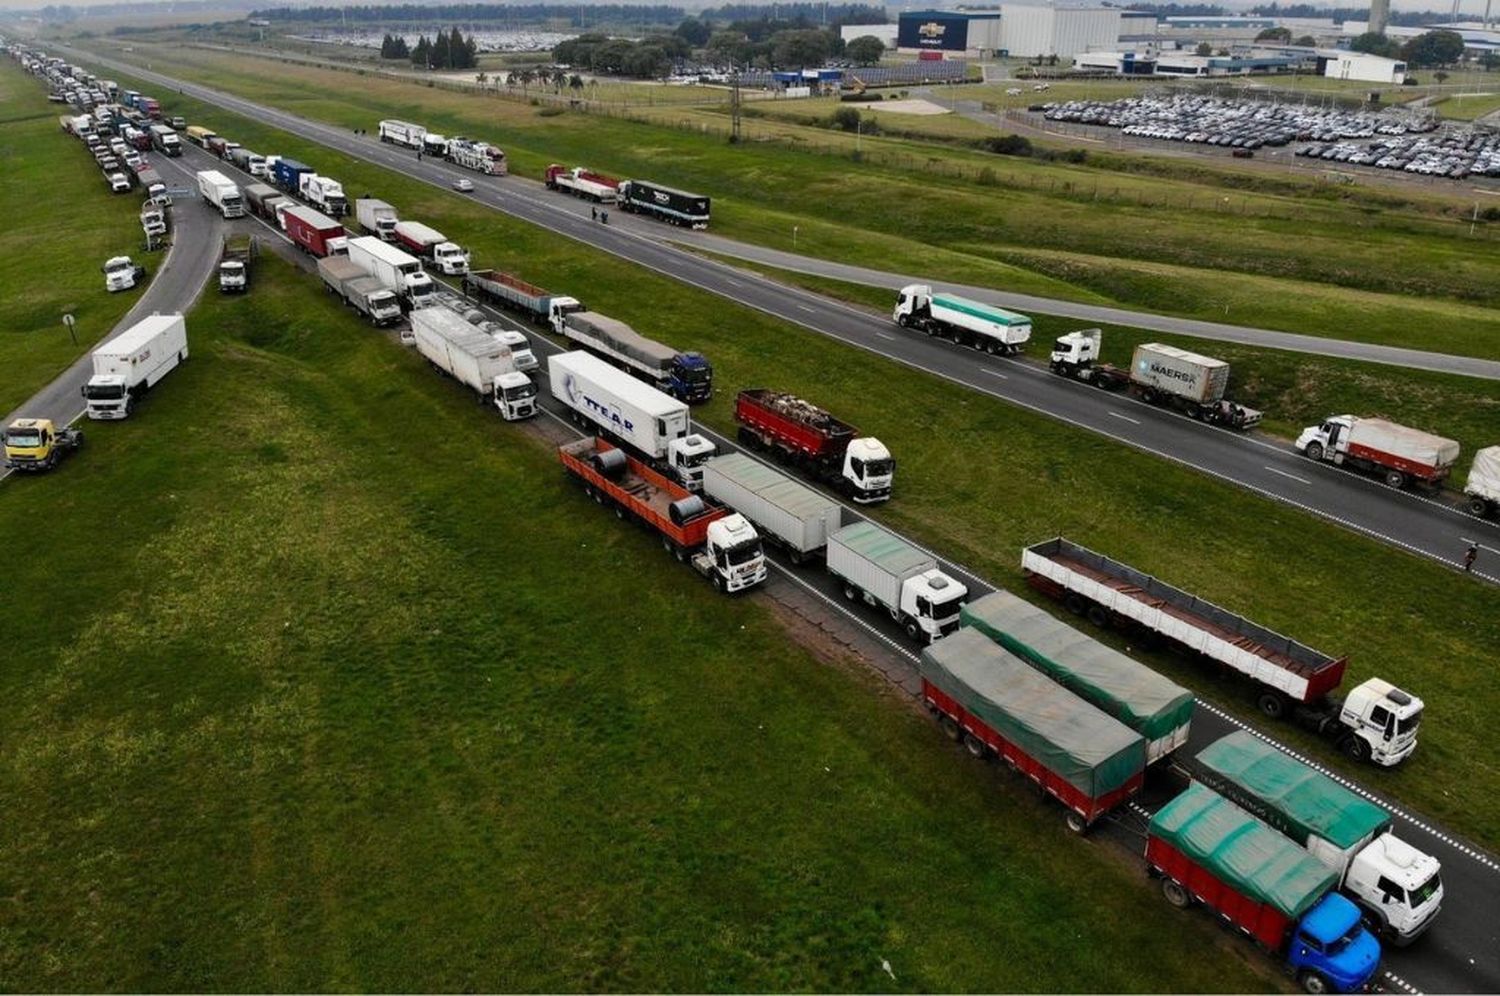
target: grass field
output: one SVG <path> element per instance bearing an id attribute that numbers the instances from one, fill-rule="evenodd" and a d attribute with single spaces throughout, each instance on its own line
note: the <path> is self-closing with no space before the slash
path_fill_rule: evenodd
<path id="1" fill-rule="evenodd" d="M 93 432 L 89 450 L 53 474 L 0 488 L 0 527 L 31 554 L 7 561 L 3 690 L 0 857 L 8 902 L 0 913 L 0 981 L 17 990 L 456 990 L 1261 991 L 1279 984 L 1264 957 L 1202 916 L 1173 914 L 1134 864 L 1107 846 L 1067 834 L 1058 815 L 1000 770 L 969 763 L 914 706 L 841 659 L 819 659 L 789 642 L 762 599 L 723 600 L 642 532 L 622 525 L 564 481 L 551 452 L 335 306 L 311 278 L 267 257 L 247 298 L 208 297 L 188 318 L 194 357 L 160 386 L 134 419 Z"/>

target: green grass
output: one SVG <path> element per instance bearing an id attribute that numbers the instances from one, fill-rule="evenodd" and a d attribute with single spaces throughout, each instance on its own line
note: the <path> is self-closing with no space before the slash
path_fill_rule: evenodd
<path id="1" fill-rule="evenodd" d="M 0 158 L 4 162 L 5 182 L 0 184 L 0 216 L 6 219 L 5 247 L 0 257 L 0 346 L 7 356 L 0 379 L 0 414 L 11 411 L 63 370 L 118 321 L 139 296 L 139 290 L 108 294 L 100 268 L 108 257 L 131 253 L 141 262 L 140 196 L 110 194 L 94 161 L 82 143 L 61 131 L 57 119 L 69 108 L 46 101 L 46 88 L 6 57 L 0 70 Z M 66 312 L 75 315 L 79 344 L 75 345 L 61 319 Z M 154 271 L 160 257 L 145 261 Z"/>
<path id="2" fill-rule="evenodd" d="M 1471 92 L 1454 94 L 1441 101 L 1437 106 L 1439 113 L 1446 118 L 1463 121 L 1472 121 L 1500 110 L 1500 82 L 1498 78 L 1488 86 Z"/>
<path id="3" fill-rule="evenodd" d="M 194 358 L 164 381 L 134 419 L 93 432 L 89 448 L 55 473 L 0 489 L 0 530 L 26 548 L 7 562 L 3 737 L 0 980 L 23 990 L 455 990 L 1260 991 L 1278 985 L 1270 961 L 1202 916 L 1170 912 L 1131 858 L 1063 830 L 1059 814 L 1000 770 L 968 763 L 919 710 L 856 666 L 793 646 L 761 597 L 727 600 L 566 483 L 548 445 L 499 418 L 320 294 L 313 279 L 267 257 L 247 298 L 208 297 L 188 316 Z"/>

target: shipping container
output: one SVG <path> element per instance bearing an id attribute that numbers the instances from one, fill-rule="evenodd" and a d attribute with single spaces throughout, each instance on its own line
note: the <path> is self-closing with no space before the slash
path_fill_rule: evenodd
<path id="1" fill-rule="evenodd" d="M 842 507 L 838 502 L 812 490 L 742 453 L 730 453 L 707 460 L 703 470 L 703 493 L 739 512 L 752 522 L 763 535 L 768 535 L 788 550 L 794 562 L 801 563 L 825 549 L 830 535 L 842 528 Z"/>
<path id="2" fill-rule="evenodd" d="M 618 186 L 618 202 L 623 210 L 655 217 L 675 225 L 697 229 L 707 229 L 710 215 L 710 197 L 640 180 L 626 180 Z"/>

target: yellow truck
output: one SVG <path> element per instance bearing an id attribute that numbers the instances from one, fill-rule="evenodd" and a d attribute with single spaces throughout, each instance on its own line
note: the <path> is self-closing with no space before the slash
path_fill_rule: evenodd
<path id="1" fill-rule="evenodd" d="M 79 448 L 83 442 L 83 432 L 67 427 L 57 428 L 51 419 L 20 418 L 14 421 L 4 430 L 4 449 L 6 466 L 11 469 L 38 472 L 52 469 L 66 453 Z"/>

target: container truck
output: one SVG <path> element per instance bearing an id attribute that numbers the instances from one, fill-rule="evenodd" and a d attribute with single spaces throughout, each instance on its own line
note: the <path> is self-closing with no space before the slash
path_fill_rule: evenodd
<path id="1" fill-rule="evenodd" d="M 340 297 L 378 327 L 394 325 L 400 321 L 403 315 L 397 296 L 376 277 L 370 275 L 348 256 L 332 256 L 318 259 L 319 274 L 328 290 Z"/>
<path id="2" fill-rule="evenodd" d="M 614 203 L 617 198 L 618 181 L 605 175 L 593 172 L 582 167 L 567 168 L 559 164 L 551 164 L 545 170 L 545 183 L 548 189 L 561 191 L 586 199 L 601 203 Z"/>
<path id="3" fill-rule="evenodd" d="M 1328 462 L 1382 477 L 1387 486 L 1401 488 L 1414 481 L 1430 486 L 1437 486 L 1448 476 L 1460 453 L 1458 442 L 1377 418 L 1366 418 L 1350 415 L 1335 415 L 1303 430 L 1296 441 L 1296 449 L 1311 460 Z"/>
<path id="4" fill-rule="evenodd" d="M 750 521 L 761 535 L 785 549 L 795 563 L 800 564 L 825 553 L 829 535 L 842 527 L 842 505 L 742 453 L 731 453 L 711 458 L 703 464 L 703 495 L 736 510 Z"/>
<path id="5" fill-rule="evenodd" d="M 191 126 L 185 130 L 188 139 L 201 148 L 208 150 L 210 140 L 217 137 L 215 132 L 205 126 Z"/>
<path id="6" fill-rule="evenodd" d="M 223 238 L 218 274 L 219 288 L 222 293 L 242 293 L 248 290 L 252 262 L 258 251 L 258 243 L 251 234 L 227 234 Z"/>
<path id="7" fill-rule="evenodd" d="M 661 390 L 689 404 L 705 402 L 712 396 L 712 367 L 700 353 L 678 351 L 671 347 L 642 336 L 626 323 L 595 312 L 575 311 L 563 315 L 561 334 L 571 342 L 630 372 Z"/>
<path id="8" fill-rule="evenodd" d="M 358 198 L 355 202 L 355 211 L 358 224 L 366 233 L 377 237 L 386 242 L 392 242 L 395 238 L 394 230 L 399 219 L 396 209 L 387 202 L 374 198 Z"/>
<path id="9" fill-rule="evenodd" d="M 1014 354 L 1019 352 L 1031 336 L 1031 318 L 1007 310 L 947 293 L 934 293 L 929 285 L 912 284 L 902 288 L 893 312 L 893 321 L 902 327 L 912 328 L 993 354 Z"/>
<path id="10" fill-rule="evenodd" d="M 1263 413 L 1225 398 L 1231 368 L 1226 362 L 1156 342 L 1137 345 L 1128 370 L 1099 361 L 1103 333 L 1097 328 L 1066 333 L 1054 342 L 1050 358 L 1051 371 L 1109 390 L 1127 389 L 1145 403 L 1175 408 L 1197 419 L 1243 431 L 1260 424 Z"/>
<path id="11" fill-rule="evenodd" d="M 1149 668 L 1054 618 L 1049 614 L 1006 591 L 996 591 L 961 607 L 960 625 L 975 629 L 1081 698 L 1110 715 L 1144 738 L 1148 766 L 1168 756 L 1187 742 L 1195 703 L 1192 693 Z"/>
<path id="12" fill-rule="evenodd" d="M 348 254 L 367 274 L 377 277 L 387 289 L 395 293 L 405 309 L 410 310 L 427 306 L 436 301 L 436 287 L 431 277 L 423 271 L 419 260 L 407 253 L 372 236 L 362 236 L 348 240 Z"/>
<path id="13" fill-rule="evenodd" d="M 139 100 L 139 108 L 149 119 L 158 120 L 162 117 L 159 101 L 153 98 L 143 96 Z"/>
<path id="14" fill-rule="evenodd" d="M 536 410 L 536 388 L 529 378 L 517 370 L 507 347 L 473 326 L 458 313 L 444 305 L 415 310 L 410 317 L 417 350 L 435 367 L 476 392 L 481 402 L 491 400 L 507 420 L 520 420 L 534 415 Z"/>
<path id="15" fill-rule="evenodd" d="M 1423 706 L 1422 700 L 1376 677 L 1354 687 L 1342 701 L 1333 694 L 1343 679 L 1348 657 L 1331 657 L 1124 564 L 1059 537 L 1025 548 L 1022 564 L 1028 583 L 1099 626 L 1141 631 L 1152 639 L 1161 639 L 1190 654 L 1202 655 L 1243 675 L 1259 686 L 1258 705 L 1268 717 L 1291 717 L 1334 741 L 1349 757 L 1386 766 L 1397 765 L 1415 750 Z"/>
<path id="16" fill-rule="evenodd" d="M 582 350 L 553 355 L 548 362 L 549 386 L 553 397 L 568 406 L 578 424 L 600 430 L 608 438 L 619 441 L 681 482 L 690 491 L 702 490 L 703 463 L 715 453 L 714 443 L 691 431 L 687 406 Z"/>
<path id="17" fill-rule="evenodd" d="M 1500 506 L 1500 446 L 1490 446 L 1476 452 L 1464 489 L 1469 509 L 1474 515 L 1483 517 L 1493 515 Z"/>
<path id="18" fill-rule="evenodd" d="M 1160 878 L 1164 898 L 1179 910 L 1199 902 L 1281 959 L 1284 967 L 1310 993 L 1362 991 L 1378 969 L 1381 952 L 1378 940 L 1362 926 L 1359 909 L 1335 890 L 1336 873 L 1259 820 L 1203 785 L 1194 784 L 1155 813 L 1148 826 L 1146 857 L 1149 873 Z"/>
<path id="19" fill-rule="evenodd" d="M 341 184 L 334 179 L 313 173 L 306 173 L 299 178 L 299 192 L 301 197 L 322 211 L 335 218 L 340 218 L 347 213 L 347 201 Z"/>
<path id="20" fill-rule="evenodd" d="M 844 598 L 884 609 L 912 640 L 929 643 L 957 629 L 961 606 L 967 595 L 967 587 L 942 572 L 934 557 L 869 521 L 847 525 L 827 538 L 827 562 L 829 573 L 841 584 Z"/>
<path id="21" fill-rule="evenodd" d="M 300 194 L 301 176 L 315 172 L 312 168 L 298 161 L 283 157 L 276 159 L 272 165 L 270 178 L 275 185 L 284 191 L 296 195 Z"/>
<path id="22" fill-rule="evenodd" d="M 420 257 L 431 260 L 441 273 L 452 275 L 461 275 L 468 272 L 469 254 L 456 244 L 448 241 L 442 233 L 420 222 L 408 221 L 398 221 L 393 228 L 394 242 Z"/>
<path id="23" fill-rule="evenodd" d="M 188 357 L 185 321 L 181 314 L 150 315 L 96 349 L 92 353 L 93 374 L 81 390 L 86 402 L 86 414 L 93 420 L 126 419 L 141 396 Z"/>
<path id="24" fill-rule="evenodd" d="M 206 202 L 221 212 L 224 218 L 229 219 L 243 216 L 246 211 L 239 187 L 217 170 L 198 171 L 197 178 L 199 192 Z"/>
<path id="25" fill-rule="evenodd" d="M 1196 779 L 1283 834 L 1336 872 L 1341 890 L 1364 910 L 1377 932 L 1400 947 L 1410 943 L 1434 922 L 1444 896 L 1439 861 L 1394 836 L 1390 813 L 1245 729 L 1225 736 L 1198 753 L 1190 767 Z"/>
<path id="26" fill-rule="evenodd" d="M 965 627 L 923 649 L 919 665 L 923 700 L 949 738 L 962 742 L 970 754 L 982 760 L 995 755 L 1064 804 L 1068 828 L 1081 834 L 1102 815 L 1121 805 L 1141 790 L 1146 767 L 1144 738 L 1042 674 L 977 631 Z"/>
<path id="27" fill-rule="evenodd" d="M 678 226 L 696 229 L 707 229 L 710 211 L 710 197 L 639 180 L 626 180 L 618 185 L 618 202 L 621 209 L 633 213 L 645 214 Z"/>
<path id="28" fill-rule="evenodd" d="M 316 257 L 322 257 L 348 251 L 348 236 L 341 223 L 308 206 L 290 203 L 280 214 L 283 227 L 290 239 L 300 250 Z"/>
<path id="29" fill-rule="evenodd" d="M 178 134 L 170 127 L 160 124 L 151 126 L 149 130 L 152 146 L 169 157 L 179 157 L 181 153 L 181 143 Z"/>
<path id="30" fill-rule="evenodd" d="M 423 139 L 427 133 L 425 127 L 398 120 L 389 119 L 380 121 L 378 127 L 378 136 L 381 142 L 400 145 L 412 149 L 422 149 Z"/>
<path id="31" fill-rule="evenodd" d="M 561 446 L 559 455 L 567 472 L 581 481 L 587 493 L 599 503 L 612 505 L 618 518 L 634 517 L 659 534 L 664 548 L 682 561 L 687 561 L 720 592 L 740 592 L 762 582 L 767 575 L 764 553 L 754 526 L 741 515 L 722 507 L 707 505 L 702 499 L 605 440 L 589 437 Z"/>
<path id="32" fill-rule="evenodd" d="M 456 165 L 488 175 L 502 176 L 507 174 L 507 165 L 505 155 L 500 149 L 481 142 L 476 142 L 456 137 L 448 142 L 447 153 L 448 160 Z"/>
<path id="33" fill-rule="evenodd" d="M 286 200 L 285 195 L 265 183 L 251 183 L 244 188 L 245 199 L 251 212 L 265 219 L 274 221 L 276 217 L 274 207 L 277 202 Z"/>
<path id="34" fill-rule="evenodd" d="M 560 331 L 566 316 L 571 313 L 585 310 L 581 302 L 572 297 L 552 294 L 541 288 L 523 281 L 511 274 L 493 270 L 473 270 L 463 277 L 464 294 L 487 300 L 509 310 L 517 311 L 535 321 L 549 326 L 555 331 Z"/>
<path id="35" fill-rule="evenodd" d="M 875 437 L 859 437 L 857 429 L 819 407 L 793 395 L 760 388 L 742 390 L 736 397 L 734 416 L 739 425 L 738 440 L 747 447 L 764 452 L 818 480 L 833 484 L 857 503 L 866 504 L 890 499 L 895 463 L 888 449 Z"/>

